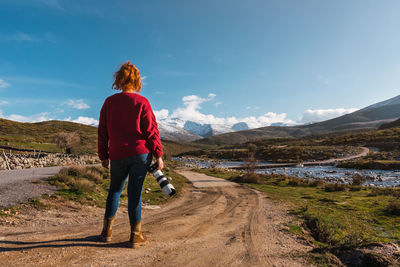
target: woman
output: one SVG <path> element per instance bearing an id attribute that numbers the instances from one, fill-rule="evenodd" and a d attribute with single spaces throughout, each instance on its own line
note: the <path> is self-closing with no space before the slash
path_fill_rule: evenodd
<path id="1" fill-rule="evenodd" d="M 131 231 L 129 246 L 133 248 L 147 241 L 141 230 L 141 198 L 143 183 L 153 155 L 157 160 L 159 170 L 163 169 L 162 149 L 156 120 L 148 100 L 144 97 L 139 95 L 142 83 L 138 69 L 128 61 L 114 74 L 115 80 L 111 88 L 123 91 L 106 98 L 101 110 L 98 131 L 98 155 L 104 168 L 108 168 L 110 161 L 111 169 L 111 181 L 107 199 L 104 220 L 104 225 L 101 237 L 104 242 L 111 242 L 112 227 L 118 207 L 120 196 L 129 174 L 128 189 L 128 209 Z"/>

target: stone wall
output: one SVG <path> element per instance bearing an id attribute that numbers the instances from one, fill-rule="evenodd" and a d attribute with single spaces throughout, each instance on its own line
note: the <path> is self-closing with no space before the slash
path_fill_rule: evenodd
<path id="1" fill-rule="evenodd" d="M 97 156 L 91 155 L 76 155 L 54 154 L 56 153 L 48 154 L 42 154 L 44 153 L 34 155 L 30 154 L 22 155 L 24 154 L 6 154 L 0 153 L 0 170 L 8 170 L 6 159 L 7 159 L 10 169 L 15 169 L 38 168 L 50 166 L 58 166 L 79 165 L 96 164 L 100 162 Z"/>

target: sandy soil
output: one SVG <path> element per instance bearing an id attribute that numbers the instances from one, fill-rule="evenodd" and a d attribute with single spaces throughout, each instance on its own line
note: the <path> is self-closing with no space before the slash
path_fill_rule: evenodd
<path id="1" fill-rule="evenodd" d="M 236 184 L 186 170 L 179 171 L 194 183 L 185 187 L 182 197 L 158 209 L 143 209 L 143 229 L 149 240 L 146 245 L 138 249 L 125 248 L 129 235 L 129 225 L 125 207 L 119 209 L 114 229 L 113 242 L 109 244 L 98 242 L 97 237 L 102 227 L 103 209 L 96 207 L 80 206 L 74 203 L 60 203 L 44 210 L 32 210 L 14 216 L 11 222 L 4 222 L 0 226 L 0 266 L 291 266 L 312 266 L 302 257 L 312 248 L 303 241 L 282 230 L 285 222 L 289 222 L 293 219 L 284 208 L 258 192 Z"/>

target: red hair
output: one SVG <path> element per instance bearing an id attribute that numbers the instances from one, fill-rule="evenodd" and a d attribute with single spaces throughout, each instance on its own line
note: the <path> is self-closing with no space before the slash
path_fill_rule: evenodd
<path id="1" fill-rule="evenodd" d="M 136 66 L 130 63 L 130 61 L 127 61 L 127 62 L 121 65 L 120 69 L 116 72 L 114 74 L 114 83 L 112 84 L 112 88 L 118 90 L 122 90 L 133 89 L 138 93 L 140 92 L 142 84 L 142 82 L 139 71 L 136 67 Z"/>

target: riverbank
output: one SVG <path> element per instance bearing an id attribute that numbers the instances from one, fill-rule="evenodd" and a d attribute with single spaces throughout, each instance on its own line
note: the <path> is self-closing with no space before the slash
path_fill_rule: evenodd
<path id="1" fill-rule="evenodd" d="M 342 168 L 366 169 L 370 169 L 389 170 L 399 170 L 400 172 L 400 161 L 396 160 L 376 160 L 362 159 L 358 159 L 360 160 L 346 161 L 342 162 L 337 165 L 337 167 Z"/>

